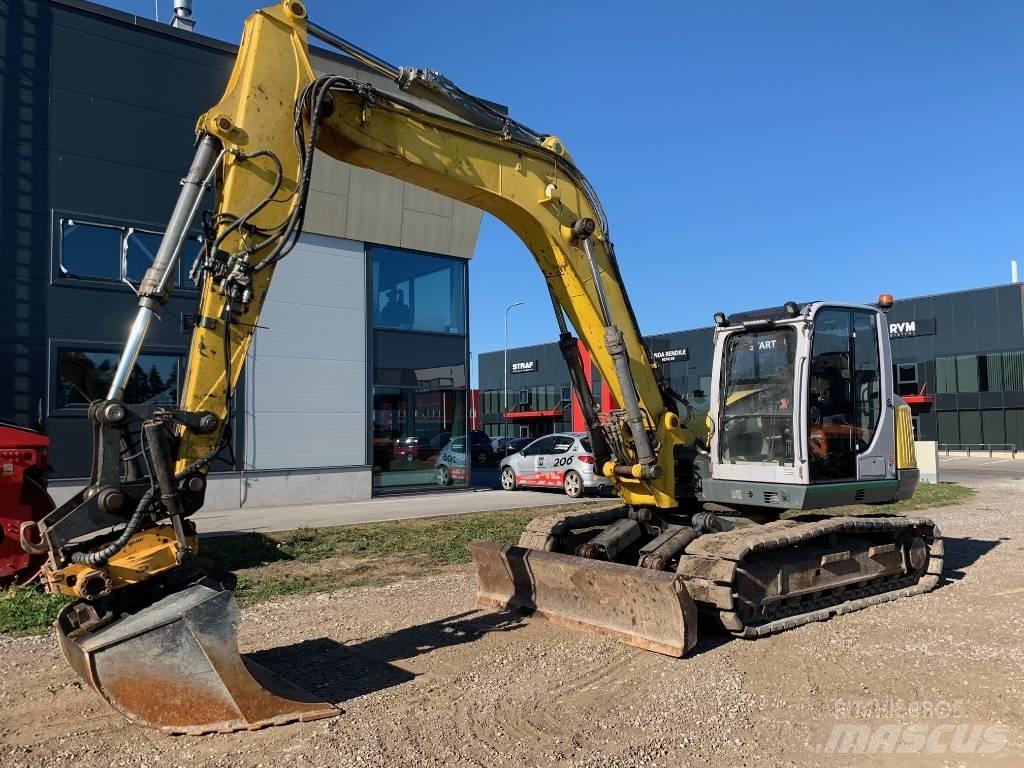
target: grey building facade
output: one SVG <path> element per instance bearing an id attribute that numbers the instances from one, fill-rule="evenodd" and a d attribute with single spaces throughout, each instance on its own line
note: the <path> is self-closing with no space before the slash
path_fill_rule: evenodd
<path id="1" fill-rule="evenodd" d="M 221 97 L 233 64 L 235 46 L 79 0 L 11 0 L 0 6 L 0 33 L 4 36 L 0 209 L 0 419 L 42 428 L 51 438 L 52 489 L 56 499 L 75 491 L 87 475 L 92 449 L 84 409 L 90 398 L 103 395 L 137 305 L 133 288 L 150 262 L 191 157 L 196 117 Z M 382 451 L 382 434 L 418 429 L 421 436 L 465 431 L 468 360 L 467 265 L 475 247 L 481 212 L 433 193 L 320 155 L 316 162 L 303 239 L 277 270 L 235 404 L 233 451 L 211 476 L 208 507 L 365 498 L 377 490 L 432 481 L 428 460 L 392 463 L 395 450 Z M 187 274 L 201 243 L 197 232 L 162 317 L 153 327 L 128 391 L 138 402 L 174 402 L 187 365 L 188 343 L 198 292 Z M 313 50 L 314 67 L 392 87 L 347 58 Z M 395 393 L 414 403 L 445 403 L 443 413 L 395 410 Z M 403 351 L 416 348 L 415 361 Z"/>
<path id="2" fill-rule="evenodd" d="M 1024 449 L 1024 286 L 1015 283 L 951 293 L 897 300 L 888 316 L 897 392 L 912 406 L 917 439 L 938 441 L 942 445 L 1010 445 Z M 503 351 L 490 352 L 479 355 L 480 398 L 483 427 L 495 436 L 510 423 L 512 433 L 532 436 L 562 429 L 584 429 L 577 406 L 561 397 L 562 417 L 524 418 L 516 413 L 535 411 L 539 401 L 549 406 L 556 394 L 569 388 L 569 375 L 556 344 L 509 349 L 509 409 L 501 408 Z M 713 327 L 708 327 L 647 337 L 648 345 L 675 390 L 690 396 L 696 391 L 710 392 L 713 350 Z M 512 366 L 535 360 L 537 365 L 517 374 Z M 597 400 L 603 400 L 597 371 L 592 373 Z M 611 405 L 604 396 L 604 408 Z"/>

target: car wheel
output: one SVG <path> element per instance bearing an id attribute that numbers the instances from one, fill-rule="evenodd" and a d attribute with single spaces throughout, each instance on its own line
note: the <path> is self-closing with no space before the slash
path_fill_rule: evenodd
<path id="1" fill-rule="evenodd" d="M 501 477 L 501 483 L 503 490 L 510 491 L 516 490 L 517 486 L 517 482 L 514 470 L 511 467 L 507 466 L 502 470 Z"/>
<path id="2" fill-rule="evenodd" d="M 452 482 L 450 470 L 446 465 L 440 465 L 437 469 L 436 474 L 436 478 L 438 485 L 445 486 L 449 486 Z"/>
<path id="3" fill-rule="evenodd" d="M 410 452 L 406 454 L 406 461 L 409 462 L 413 462 L 415 459 L 414 453 Z"/>
<path id="4" fill-rule="evenodd" d="M 566 494 L 572 498 L 578 498 L 582 496 L 584 492 L 584 485 L 581 477 L 576 471 L 570 470 L 564 476 L 563 484 Z"/>

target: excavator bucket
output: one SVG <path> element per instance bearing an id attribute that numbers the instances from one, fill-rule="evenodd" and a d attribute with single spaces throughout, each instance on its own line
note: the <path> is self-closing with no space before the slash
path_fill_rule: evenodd
<path id="1" fill-rule="evenodd" d="M 680 577 L 675 574 L 552 552 L 475 540 L 469 545 L 478 575 L 477 603 L 494 608 L 538 614 L 559 625 L 608 636 L 635 647 L 680 658 L 697 643 L 697 610 Z"/>
<path id="2" fill-rule="evenodd" d="M 64 631 L 70 625 L 66 614 L 76 606 L 65 607 L 56 623 L 63 654 L 80 676 L 115 708 L 133 722 L 177 734 L 223 733 L 325 718 L 340 714 L 338 709 L 279 678 L 265 668 L 239 654 L 236 637 L 239 612 L 232 592 L 195 584 L 89 633 Z"/>

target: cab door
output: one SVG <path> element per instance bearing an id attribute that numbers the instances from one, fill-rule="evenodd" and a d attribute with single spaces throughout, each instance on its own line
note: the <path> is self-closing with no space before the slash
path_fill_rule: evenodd
<path id="1" fill-rule="evenodd" d="M 810 479 L 812 483 L 827 483 L 895 477 L 892 402 L 886 393 L 891 392 L 891 368 L 888 338 L 881 335 L 888 331 L 878 312 L 866 307 L 827 306 L 818 310 L 813 319 L 813 336 L 808 378 L 807 441 Z"/>

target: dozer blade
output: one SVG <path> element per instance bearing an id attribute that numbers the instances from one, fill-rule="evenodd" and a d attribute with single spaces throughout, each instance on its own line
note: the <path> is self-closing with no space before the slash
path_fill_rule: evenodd
<path id="1" fill-rule="evenodd" d="M 195 584 L 90 633 L 67 633 L 65 615 L 74 605 L 64 608 L 56 623 L 63 654 L 81 677 L 116 709 L 133 722 L 174 733 L 191 734 L 245 730 L 336 716 L 340 710 L 279 678 L 265 668 L 239 654 L 236 636 L 239 612 L 232 592 Z"/>
<path id="2" fill-rule="evenodd" d="M 475 540 L 469 546 L 477 568 L 479 589 L 475 600 L 480 604 L 504 610 L 515 609 L 538 614 L 559 625 L 608 636 L 635 647 L 680 658 L 697 643 L 697 610 L 680 577 L 673 573 L 646 569 L 540 550 Z"/>

